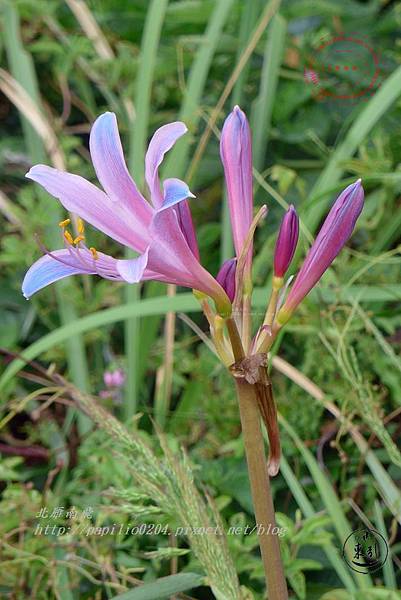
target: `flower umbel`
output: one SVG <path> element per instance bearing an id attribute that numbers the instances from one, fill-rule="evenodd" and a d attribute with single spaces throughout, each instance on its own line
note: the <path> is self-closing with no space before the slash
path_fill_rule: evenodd
<path id="1" fill-rule="evenodd" d="M 117 259 L 86 246 L 82 221 L 78 225 L 78 234 L 75 238 L 66 228 L 67 220 L 62 223 L 64 249 L 48 252 L 31 267 L 25 276 L 22 287 L 24 295 L 28 298 L 47 285 L 70 275 L 83 274 L 97 274 L 104 278 L 132 283 L 152 279 L 196 289 L 213 298 L 219 311 L 223 314 L 230 314 L 230 302 L 222 287 L 200 264 L 198 248 L 187 199 L 194 197 L 185 183 L 178 179 L 168 179 L 160 186 L 158 170 L 165 154 L 187 130 L 182 122 L 171 123 L 158 129 L 150 142 L 145 161 L 145 172 L 151 203 L 147 202 L 137 188 L 129 173 L 125 163 L 115 115 L 111 113 L 105 113 L 96 120 L 91 130 L 90 147 L 92 161 L 103 191 L 82 177 L 57 170 L 44 165 L 34 166 L 26 176 L 42 185 L 49 193 L 59 199 L 63 206 L 118 242 L 138 253 L 139 257 L 131 259 Z"/>

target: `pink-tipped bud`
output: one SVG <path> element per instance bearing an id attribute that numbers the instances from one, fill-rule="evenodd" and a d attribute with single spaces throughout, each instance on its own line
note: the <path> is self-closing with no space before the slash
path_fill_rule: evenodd
<path id="1" fill-rule="evenodd" d="M 299 232 L 299 222 L 297 213 L 293 205 L 291 205 L 284 216 L 281 224 L 279 233 L 275 248 L 274 261 L 274 275 L 281 278 L 285 275 L 291 262 L 295 252 L 298 240 Z"/>
<path id="2" fill-rule="evenodd" d="M 225 261 L 222 265 L 216 277 L 216 279 L 225 291 L 231 302 L 233 302 L 235 295 L 236 288 L 235 281 L 236 270 L 237 260 L 234 258 Z"/>

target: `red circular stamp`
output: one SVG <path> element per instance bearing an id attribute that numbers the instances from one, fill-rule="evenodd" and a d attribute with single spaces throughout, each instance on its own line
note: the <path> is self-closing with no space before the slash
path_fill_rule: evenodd
<path id="1" fill-rule="evenodd" d="M 325 40 L 314 50 L 314 54 L 307 61 L 304 71 L 305 81 L 314 88 L 314 94 L 317 100 L 331 99 L 349 101 L 356 101 L 369 98 L 379 87 L 381 70 L 378 54 L 364 38 L 355 34 L 343 34 Z"/>

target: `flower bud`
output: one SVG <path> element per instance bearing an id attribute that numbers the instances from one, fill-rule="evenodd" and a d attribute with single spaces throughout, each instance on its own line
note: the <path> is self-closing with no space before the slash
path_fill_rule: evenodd
<path id="1" fill-rule="evenodd" d="M 253 218 L 252 164 L 251 136 L 250 129 L 246 116 L 239 107 L 235 106 L 233 110 L 226 119 L 222 130 L 220 144 L 220 153 L 224 168 L 228 196 L 228 200 L 236 257 L 239 258 Z M 249 248 L 248 254 L 250 259 L 253 249 Z"/>
<path id="2" fill-rule="evenodd" d="M 237 260 L 234 258 L 225 261 L 222 265 L 216 277 L 216 279 L 225 291 L 231 302 L 233 302 L 235 295 L 236 287 L 235 280 Z"/>
<path id="3" fill-rule="evenodd" d="M 283 219 L 281 224 L 279 233 L 275 248 L 274 261 L 274 275 L 281 278 L 285 275 L 294 255 L 298 240 L 299 230 L 299 222 L 297 213 L 293 205 L 290 206 Z"/>

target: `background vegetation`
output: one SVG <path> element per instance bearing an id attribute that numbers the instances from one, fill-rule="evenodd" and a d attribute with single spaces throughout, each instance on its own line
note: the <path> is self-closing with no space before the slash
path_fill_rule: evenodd
<path id="1" fill-rule="evenodd" d="M 25 270 L 40 255 L 35 235 L 51 247 L 59 246 L 58 222 L 65 214 L 53 199 L 23 178 L 30 165 L 43 162 L 95 179 L 88 152 L 88 133 L 95 116 L 108 109 L 117 114 L 130 169 L 143 187 L 143 157 L 148 137 L 162 123 L 181 118 L 191 131 L 165 161 L 164 175 L 184 177 L 198 197 L 192 204 L 203 262 L 213 274 L 232 251 L 218 148 L 219 130 L 225 115 L 236 102 L 247 112 L 253 126 L 256 204 L 268 203 L 269 218 L 256 234 L 255 315 L 262 313 L 268 294 L 276 229 L 287 203 L 294 202 L 303 222 L 301 246 L 294 270 L 337 192 L 360 175 L 366 190 L 366 205 L 351 242 L 284 331 L 274 349 L 272 377 L 280 413 L 284 457 L 280 474 L 273 482 L 279 524 L 288 530 L 282 541 L 288 580 L 294 598 L 337 600 L 399 599 L 401 496 L 401 457 L 397 446 L 401 429 L 400 328 L 401 57 L 399 47 L 401 8 L 398 2 L 315 1 L 165 0 L 1 0 L 0 142 L 1 314 L 0 342 L 4 357 L 1 381 L 0 462 L 1 598 L 67 599 L 112 598 L 131 590 L 123 598 L 263 598 L 263 576 L 255 535 L 171 535 L 179 527 L 254 525 L 233 384 L 201 336 L 207 328 L 190 293 L 151 282 L 138 288 L 87 277 L 49 287 L 27 302 L 19 291 Z M 322 43 L 343 31 L 365 40 L 378 57 L 380 73 L 371 91 L 358 100 L 316 98 L 316 88 L 303 76 Z M 362 576 L 349 569 L 340 556 L 347 535 L 365 525 L 381 532 L 389 544 L 389 557 L 382 570 Z M 328 78 L 330 89 L 365 90 L 368 75 L 343 71 Z M 88 533 L 87 527 L 113 526 L 157 523 L 161 528 L 142 535 Z M 120 367 L 127 373 L 125 387 L 106 392 L 102 374 Z M 92 229 L 91 244 L 115 255 L 122 251 Z M 37 526 L 66 527 L 42 533 Z"/>

